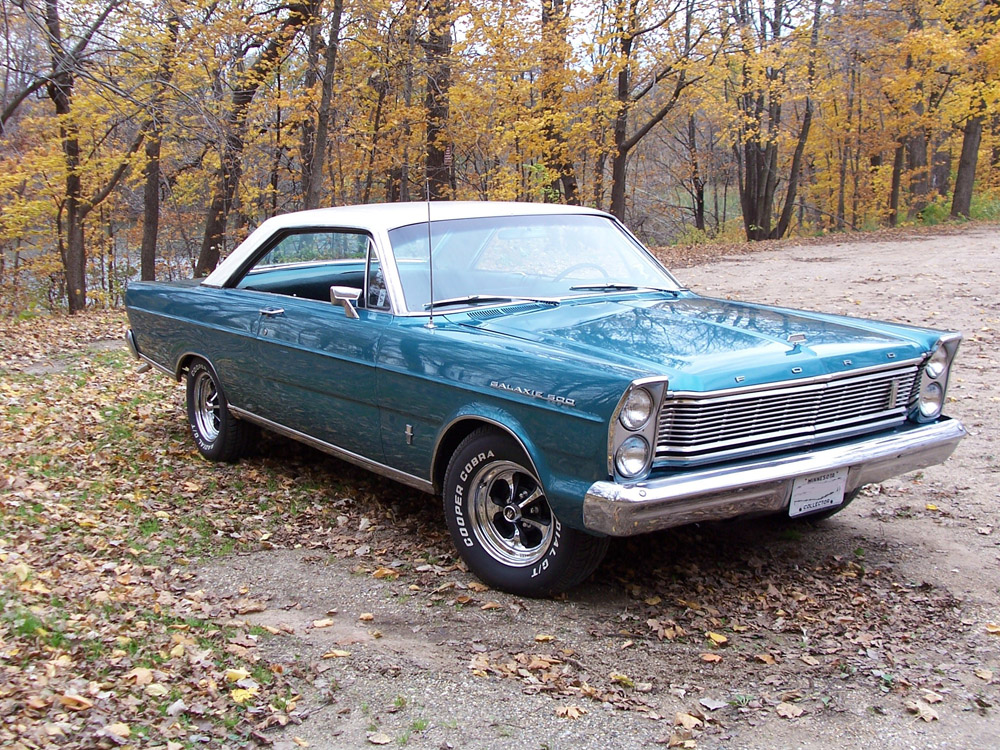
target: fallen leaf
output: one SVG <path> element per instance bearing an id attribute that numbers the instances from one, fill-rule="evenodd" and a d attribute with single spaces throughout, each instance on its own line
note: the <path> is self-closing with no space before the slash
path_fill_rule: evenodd
<path id="1" fill-rule="evenodd" d="M 987 683 L 991 683 L 993 679 L 994 674 L 992 670 L 987 669 L 983 668 L 977 668 L 974 672 L 977 677 L 987 682 Z"/>
<path id="2" fill-rule="evenodd" d="M 769 665 L 773 665 L 777 662 L 772 655 L 768 653 L 761 653 L 754 656 L 755 659 L 765 664 Z"/>
<path id="3" fill-rule="evenodd" d="M 502 608 L 502 605 L 495 601 L 489 601 L 480 607 L 481 610 L 489 610 L 498 609 Z"/>
<path id="4" fill-rule="evenodd" d="M 367 739 L 370 744 L 377 745 L 386 745 L 392 743 L 392 738 L 383 732 L 375 732 L 368 734 Z"/>
<path id="5" fill-rule="evenodd" d="M 554 640 L 556 638 L 552 635 L 546 634 L 538 634 L 533 638 L 537 642 L 549 642 Z"/>
<path id="6" fill-rule="evenodd" d="M 619 673 L 611 673 L 609 677 L 612 681 L 622 685 L 629 688 L 633 688 L 635 684 L 633 680 L 627 676 L 623 674 Z"/>
<path id="7" fill-rule="evenodd" d="M 350 656 L 351 652 L 344 650 L 335 649 L 323 654 L 321 658 L 325 659 L 336 658 L 345 658 Z"/>
<path id="8" fill-rule="evenodd" d="M 229 682 L 237 682 L 250 676 L 250 672 L 241 668 L 231 668 L 226 670 L 225 679 Z"/>
<path id="9" fill-rule="evenodd" d="M 170 690 L 160 683 L 151 683 L 144 688 L 144 693 L 152 697 L 162 697 L 168 694 Z"/>
<path id="10" fill-rule="evenodd" d="M 249 688 L 239 688 L 233 689 L 230 693 L 232 700 L 238 704 L 242 704 L 245 703 L 254 697 L 258 692 L 258 688 L 254 687 Z"/>
<path id="11" fill-rule="evenodd" d="M 121 722 L 117 722 L 106 726 L 102 729 L 105 733 L 110 734 L 123 739 L 130 737 L 131 731 L 129 725 Z"/>
<path id="12" fill-rule="evenodd" d="M 721 634 L 713 632 L 706 632 L 706 636 L 714 643 L 718 645 L 722 645 L 728 642 L 728 638 Z"/>
<path id="13" fill-rule="evenodd" d="M 682 726 L 686 729 L 691 730 L 703 726 L 704 722 L 700 719 L 686 712 L 679 712 L 675 713 L 674 726 Z"/>
<path id="14" fill-rule="evenodd" d="M 148 685 L 152 682 L 153 678 L 152 670 L 142 667 L 137 667 L 127 673 L 124 677 L 127 681 L 134 681 L 134 685 L 141 686 Z"/>
<path id="15" fill-rule="evenodd" d="M 566 706 L 557 706 L 555 710 L 556 716 L 561 718 L 576 719 L 587 713 L 586 709 L 576 705 L 568 705 Z"/>
<path id="16" fill-rule="evenodd" d="M 703 661 L 711 663 L 720 662 L 723 658 L 721 655 L 712 653 L 703 653 L 699 655 Z"/>
<path id="17" fill-rule="evenodd" d="M 927 503 L 925 506 L 926 510 L 931 511 L 938 511 L 939 507 L 932 503 Z"/>
<path id="18" fill-rule="evenodd" d="M 374 614 L 366 612 L 359 615 L 358 620 L 360 621 L 369 622 L 374 620 Z"/>
<path id="19" fill-rule="evenodd" d="M 1000 625 L 990 623 L 986 625 L 986 633 L 993 635 L 1000 635 Z"/>
<path id="20" fill-rule="evenodd" d="M 790 719 L 799 717 L 805 712 L 802 708 L 794 704 L 786 702 L 782 702 L 777 705 L 776 710 L 779 716 Z"/>
<path id="21" fill-rule="evenodd" d="M 801 655 L 801 661 L 811 666 L 816 666 L 820 664 L 820 661 L 816 658 L 810 655 Z"/>
<path id="22" fill-rule="evenodd" d="M 325 618 L 312 621 L 312 627 L 318 629 L 327 628 L 331 626 L 335 623 L 335 620 L 331 618 Z"/>
<path id="23" fill-rule="evenodd" d="M 943 697 L 939 694 L 927 689 L 921 690 L 923 700 L 930 704 L 934 704 L 943 701 Z"/>
<path id="24" fill-rule="evenodd" d="M 93 707 L 93 701 L 74 693 L 67 692 L 59 697 L 60 703 L 73 711 L 82 711 L 87 710 Z"/>
<path id="25" fill-rule="evenodd" d="M 915 701 L 909 700 L 904 703 L 905 708 L 910 712 L 917 714 L 917 718 L 927 722 L 939 720 L 937 712 L 929 705 L 921 701 Z"/>
<path id="26" fill-rule="evenodd" d="M 377 579 L 384 579 L 395 580 L 400 575 L 399 571 L 390 568 L 380 567 L 373 572 L 372 576 Z"/>

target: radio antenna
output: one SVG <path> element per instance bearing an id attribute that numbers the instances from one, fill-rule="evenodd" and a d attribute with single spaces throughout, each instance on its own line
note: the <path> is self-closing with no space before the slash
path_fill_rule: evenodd
<path id="1" fill-rule="evenodd" d="M 434 289 L 433 262 L 432 258 L 433 254 L 431 224 L 431 207 L 429 183 L 429 177 L 425 175 L 425 188 L 427 220 L 427 237 L 429 281 L 429 303 L 430 316 L 427 328 L 434 329 Z"/>

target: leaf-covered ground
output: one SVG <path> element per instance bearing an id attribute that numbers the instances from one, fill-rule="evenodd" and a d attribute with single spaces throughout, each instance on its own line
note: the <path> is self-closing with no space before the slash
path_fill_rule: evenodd
<path id="1" fill-rule="evenodd" d="M 945 727 L 932 737 L 972 748 L 995 727 L 1000 673 L 996 575 L 997 462 L 992 442 L 1000 399 L 993 382 L 999 313 L 988 270 L 973 268 L 976 287 L 941 287 L 957 306 L 946 314 L 967 332 L 951 404 L 974 433 L 945 468 L 872 487 L 838 519 L 814 526 L 751 522 L 691 527 L 616 543 L 591 581 L 558 601 L 529 602 L 485 588 L 456 563 L 434 500 L 279 438 L 263 436 L 259 453 L 231 466 L 201 460 L 187 432 L 182 387 L 155 373 L 138 374 L 121 341 L 126 319 L 116 312 L 0 323 L 0 747 L 24 748 L 305 746 L 350 747 L 388 743 L 421 747 L 606 746 L 609 737 L 698 748 L 803 745 L 844 735 L 886 748 L 916 742 L 925 727 Z M 929 314 L 914 287 L 874 273 L 881 305 L 888 294 L 901 318 Z M 859 307 L 867 276 L 825 303 Z M 786 273 L 795 261 L 830 260 L 828 250 L 774 261 Z M 803 263 L 805 290 L 834 264 Z"/>

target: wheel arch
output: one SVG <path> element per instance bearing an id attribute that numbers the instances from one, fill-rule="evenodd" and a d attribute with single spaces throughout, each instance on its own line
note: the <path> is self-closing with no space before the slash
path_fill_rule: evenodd
<path id="1" fill-rule="evenodd" d="M 179 356 L 174 370 L 174 377 L 177 382 L 181 381 L 183 377 L 195 360 L 200 360 L 206 363 L 215 378 L 217 383 L 219 383 L 218 373 L 210 358 L 202 353 L 194 351 L 187 351 Z"/>
<path id="2" fill-rule="evenodd" d="M 487 415 L 471 412 L 455 416 L 441 431 L 436 441 L 432 455 L 431 478 L 436 493 L 440 494 L 449 462 L 461 442 L 473 432 L 482 427 L 492 427 L 509 436 L 516 442 L 524 453 L 534 474 L 544 485 L 547 475 L 539 472 L 544 466 L 530 440 L 525 437 L 519 423 L 508 415 Z"/>

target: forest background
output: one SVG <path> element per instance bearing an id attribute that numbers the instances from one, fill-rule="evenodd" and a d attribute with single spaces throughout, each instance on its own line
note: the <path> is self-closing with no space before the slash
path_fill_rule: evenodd
<path id="1" fill-rule="evenodd" d="M 130 278 L 179 278 L 205 274 L 260 221 L 278 213 L 320 206 L 431 198 L 548 201 L 593 205 L 619 216 L 648 243 L 749 240 L 957 218 L 1000 218 L 1000 2 L 996 0 L 310 0 L 280 3 L 254 0 L 2 0 L 0 112 L 0 315 L 15 315 L 45 309 L 116 306 Z"/>

